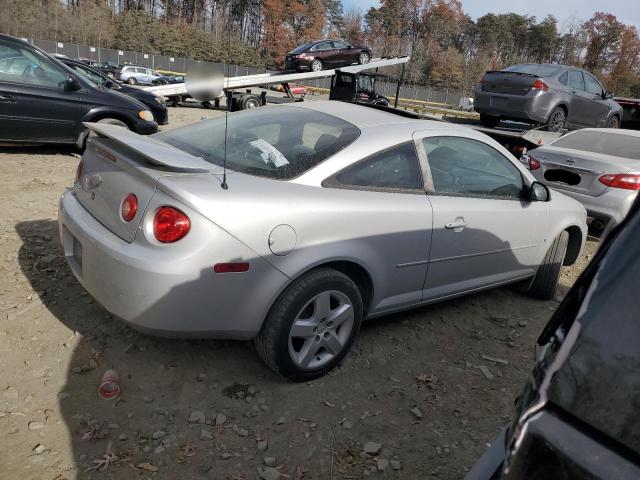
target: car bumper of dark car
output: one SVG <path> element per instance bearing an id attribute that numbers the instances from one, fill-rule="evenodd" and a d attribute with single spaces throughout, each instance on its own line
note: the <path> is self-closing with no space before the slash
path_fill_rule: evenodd
<path id="1" fill-rule="evenodd" d="M 506 119 L 519 120 L 533 122 L 546 123 L 550 114 L 556 103 L 553 94 L 546 92 L 530 92 L 524 95 L 516 95 L 487 92 L 478 87 L 475 89 L 474 106 L 474 110 L 482 114 L 499 117 Z"/>
<path id="2" fill-rule="evenodd" d="M 312 59 L 294 59 L 290 60 L 285 60 L 285 70 L 293 70 L 300 71 L 311 70 L 310 64 Z"/>

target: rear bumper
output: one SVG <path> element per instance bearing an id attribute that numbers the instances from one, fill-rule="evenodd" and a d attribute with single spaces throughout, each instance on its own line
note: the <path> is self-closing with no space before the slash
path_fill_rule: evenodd
<path id="1" fill-rule="evenodd" d="M 474 105 L 474 110 L 480 113 L 492 116 L 498 116 L 506 119 L 519 120 L 524 120 L 532 122 L 545 123 L 549 116 L 554 105 L 554 100 L 550 94 L 543 92 L 530 92 L 525 95 L 513 95 L 485 92 L 478 85 L 475 90 Z"/>
<path id="2" fill-rule="evenodd" d="M 548 187 L 556 190 L 567 196 L 571 197 L 581 203 L 587 211 L 587 217 L 598 220 L 603 222 L 605 227 L 611 224 L 618 224 L 623 220 L 629 211 L 633 202 L 637 196 L 638 192 L 622 189 L 610 188 L 599 196 L 592 196 L 574 192 L 560 188 L 548 182 L 544 182 Z"/>
<path id="3" fill-rule="evenodd" d="M 61 197 L 59 208 L 59 233 L 67 262 L 79 282 L 104 308 L 136 329 L 154 335 L 187 338 L 210 338 L 251 339 L 257 334 L 272 302 L 287 282 L 287 277 L 235 239 L 190 209 L 180 207 L 192 220 L 192 228 L 188 235 L 174 244 L 159 244 L 148 237 L 144 217 L 133 242 L 129 243 L 116 236 L 95 219 L 77 200 L 72 190 Z M 242 274 L 216 274 L 211 267 L 218 262 L 240 261 L 250 262 L 250 271 Z M 156 204 L 166 204 L 172 200 L 157 191 L 147 211 L 155 211 Z"/>

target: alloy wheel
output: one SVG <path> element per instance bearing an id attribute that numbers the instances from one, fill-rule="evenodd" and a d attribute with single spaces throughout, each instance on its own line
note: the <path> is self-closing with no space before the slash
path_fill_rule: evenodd
<path id="1" fill-rule="evenodd" d="M 322 62 L 319 60 L 314 60 L 311 65 L 311 70 L 315 72 L 323 70 L 322 69 Z"/>
<path id="2" fill-rule="evenodd" d="M 365 64 L 369 62 L 369 56 L 368 54 L 363 52 L 363 53 L 360 54 L 359 59 L 359 63 L 361 64 Z"/>
<path id="3" fill-rule="evenodd" d="M 548 130 L 554 132 L 560 132 L 564 128 L 565 122 L 565 112 L 561 109 L 556 109 L 551 116 L 548 123 Z"/>
<path id="4" fill-rule="evenodd" d="M 292 360 L 299 369 L 312 370 L 320 368 L 327 364 L 342 352 L 349 340 L 354 324 L 354 308 L 348 296 L 341 292 L 334 290 L 319 293 L 306 303 L 295 318 L 289 333 L 289 353 Z"/>

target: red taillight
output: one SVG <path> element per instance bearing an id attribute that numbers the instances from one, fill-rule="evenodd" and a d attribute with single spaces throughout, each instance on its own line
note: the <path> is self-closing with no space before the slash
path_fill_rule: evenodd
<path id="1" fill-rule="evenodd" d="M 249 269 L 249 262 L 236 262 L 234 263 L 219 263 L 214 266 L 214 272 L 219 273 L 238 273 L 247 272 Z"/>
<path id="2" fill-rule="evenodd" d="M 534 158 L 529 155 L 529 170 L 536 170 L 540 168 L 540 163 Z"/>
<path id="3" fill-rule="evenodd" d="M 121 214 L 124 221 L 128 222 L 132 220 L 136 215 L 138 207 L 138 203 L 136 195 L 132 194 L 128 194 L 123 201 L 121 208 Z"/>
<path id="4" fill-rule="evenodd" d="M 153 224 L 154 234 L 157 240 L 163 243 L 171 243 L 179 240 L 185 236 L 190 230 L 190 220 L 184 213 L 179 210 L 169 206 L 162 206 L 156 213 L 154 217 Z"/>
<path id="5" fill-rule="evenodd" d="M 606 174 L 599 177 L 599 181 L 605 185 L 611 187 L 615 188 L 619 188 L 631 190 L 640 190 L 640 174 Z"/>
<path id="6" fill-rule="evenodd" d="M 540 79 L 536 79 L 533 84 L 531 88 L 533 90 L 541 90 L 545 92 L 547 92 L 549 89 L 548 85 L 541 80 Z"/>
<path id="7" fill-rule="evenodd" d="M 83 160 L 82 158 L 78 164 L 76 171 L 76 180 L 80 180 L 83 170 Z"/>

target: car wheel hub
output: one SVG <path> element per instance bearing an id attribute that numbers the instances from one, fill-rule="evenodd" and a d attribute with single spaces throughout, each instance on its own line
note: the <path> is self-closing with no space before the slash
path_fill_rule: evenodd
<path id="1" fill-rule="evenodd" d="M 289 353 L 292 360 L 297 367 L 306 370 L 312 370 L 323 367 L 343 351 L 352 333 L 354 322 L 354 309 L 350 300 L 344 293 L 337 291 L 326 291 L 318 294 L 308 301 L 295 318 L 289 333 Z"/>

